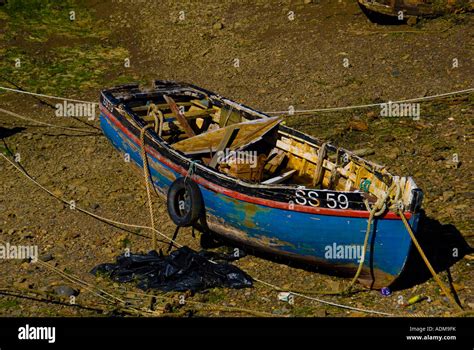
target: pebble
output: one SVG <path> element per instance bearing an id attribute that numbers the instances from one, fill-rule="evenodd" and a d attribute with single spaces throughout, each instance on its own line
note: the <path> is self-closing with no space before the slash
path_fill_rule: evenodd
<path id="1" fill-rule="evenodd" d="M 381 141 L 384 142 L 391 142 L 395 141 L 395 137 L 392 135 L 385 135 L 381 137 Z"/>
<path id="2" fill-rule="evenodd" d="M 443 191 L 442 197 L 443 201 L 447 202 L 451 200 L 455 195 L 455 192 L 453 191 L 445 191 L 444 193 Z"/>
<path id="3" fill-rule="evenodd" d="M 399 148 L 395 147 L 394 146 L 386 155 L 388 159 L 394 160 L 398 158 L 401 153 L 401 150 Z"/>
<path id="4" fill-rule="evenodd" d="M 69 286 L 65 285 L 60 285 L 62 286 L 58 286 L 54 287 L 54 291 L 57 295 L 62 296 L 75 296 L 79 294 L 78 291 Z"/>
<path id="5" fill-rule="evenodd" d="M 99 208 L 101 206 L 97 203 L 92 203 L 90 206 L 91 209 L 95 210 Z"/>
<path id="6" fill-rule="evenodd" d="M 53 255 L 51 253 L 47 253 L 43 255 L 40 258 L 41 261 L 46 262 L 50 261 L 50 260 L 54 259 Z"/>
<path id="7" fill-rule="evenodd" d="M 224 27 L 223 23 L 219 22 L 218 22 L 214 24 L 213 27 L 214 30 L 222 30 Z"/>

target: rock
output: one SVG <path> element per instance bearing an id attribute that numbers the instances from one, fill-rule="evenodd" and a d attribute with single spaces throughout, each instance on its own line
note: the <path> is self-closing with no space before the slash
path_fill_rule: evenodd
<path id="1" fill-rule="evenodd" d="M 417 24 L 417 17 L 415 16 L 410 16 L 407 21 L 407 24 L 411 26 L 413 26 Z"/>
<path id="2" fill-rule="evenodd" d="M 359 131 L 363 132 L 368 130 L 368 123 L 362 120 L 353 120 L 349 122 L 348 129 Z"/>
<path id="3" fill-rule="evenodd" d="M 441 154 L 437 154 L 433 155 L 432 159 L 435 161 L 445 160 L 444 159 L 446 158 Z"/>
<path id="4" fill-rule="evenodd" d="M 421 147 L 421 152 L 424 154 L 431 154 L 433 151 L 434 153 L 435 147 L 431 144 L 426 144 Z"/>
<path id="5" fill-rule="evenodd" d="M 399 148 L 395 147 L 394 147 L 390 149 L 390 150 L 386 155 L 388 159 L 394 160 L 398 158 L 401 153 L 401 150 Z"/>
<path id="6" fill-rule="evenodd" d="M 24 277 L 20 277 L 18 280 L 13 283 L 13 285 L 15 288 L 22 289 L 29 289 L 33 288 L 33 283 L 26 281 L 28 280 Z"/>
<path id="7" fill-rule="evenodd" d="M 275 315 L 281 315 L 286 314 L 291 310 L 289 310 L 285 307 L 284 307 L 280 309 L 275 309 L 270 312 Z"/>
<path id="8" fill-rule="evenodd" d="M 89 191 L 89 189 L 85 186 L 78 186 L 76 190 L 79 194 L 84 195 L 88 193 Z"/>
<path id="9" fill-rule="evenodd" d="M 373 111 L 369 111 L 366 115 L 369 120 L 373 120 L 378 118 L 379 116 L 378 114 Z"/>
<path id="10" fill-rule="evenodd" d="M 446 202 L 450 201 L 455 195 L 455 192 L 453 191 L 445 191 L 444 193 L 443 191 L 442 198 L 444 202 Z"/>
<path id="11" fill-rule="evenodd" d="M 312 0 L 304 0 L 303 2 L 305 5 L 310 4 L 314 1 Z"/>
<path id="12" fill-rule="evenodd" d="M 43 255 L 39 257 L 39 259 L 44 262 L 47 262 L 54 259 L 53 255 L 51 253 L 47 253 Z"/>
<path id="13" fill-rule="evenodd" d="M 392 77 L 399 77 L 401 74 L 399 70 L 397 69 L 399 68 L 395 68 L 393 69 L 392 69 L 391 73 Z"/>
<path id="14" fill-rule="evenodd" d="M 91 209 L 95 210 L 99 208 L 101 206 L 97 203 L 92 203 L 90 206 Z"/>
<path id="15" fill-rule="evenodd" d="M 375 151 L 373 149 L 369 148 L 361 148 L 363 149 L 358 149 L 353 151 L 352 153 L 353 153 L 357 156 L 361 157 L 365 157 L 366 156 L 375 154 Z"/>
<path id="16" fill-rule="evenodd" d="M 64 234 L 63 239 L 65 241 L 67 241 L 75 239 L 79 237 L 80 237 L 80 233 L 78 232 L 66 232 L 68 233 Z"/>
<path id="17" fill-rule="evenodd" d="M 396 140 L 394 136 L 392 135 L 385 135 L 380 138 L 380 140 L 383 142 L 392 142 Z"/>
<path id="18" fill-rule="evenodd" d="M 30 239 L 34 237 L 34 236 L 31 231 L 27 230 L 29 231 L 23 232 L 21 234 L 21 238 L 24 239 Z"/>
<path id="19" fill-rule="evenodd" d="M 222 22 L 218 22 L 214 24 L 213 27 L 214 30 L 221 30 L 225 27 L 224 26 Z"/>
<path id="20" fill-rule="evenodd" d="M 65 285 L 60 285 L 62 286 L 58 286 L 54 287 L 54 293 L 60 296 L 76 296 L 80 293 L 78 291 L 69 286 Z"/>

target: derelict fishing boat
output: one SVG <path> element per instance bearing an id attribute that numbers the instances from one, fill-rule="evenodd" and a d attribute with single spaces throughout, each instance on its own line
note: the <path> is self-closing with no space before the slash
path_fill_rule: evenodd
<path id="1" fill-rule="evenodd" d="M 159 194 L 167 199 L 169 216 L 179 226 L 199 225 L 217 234 L 255 249 L 330 269 L 337 272 L 355 273 L 361 260 L 362 271 L 359 281 L 368 286 L 378 288 L 390 285 L 403 270 L 411 245 L 410 237 L 395 209 L 402 209 L 414 231 L 417 227 L 422 197 L 422 193 L 411 178 L 393 176 L 383 167 L 365 160 L 346 150 L 332 145 L 283 125 L 281 118 L 275 118 L 195 86 L 167 81 L 155 81 L 152 89 L 142 89 L 136 84 L 124 85 L 102 91 L 100 98 L 101 124 L 104 133 L 119 151 L 129 154 L 132 161 L 143 168 L 141 141 L 143 137 L 152 182 Z M 368 238 L 365 259 L 361 259 L 366 234 Z M 372 225 L 367 229 L 371 211 L 373 215 Z"/>
<path id="2" fill-rule="evenodd" d="M 403 16 L 406 20 L 410 17 L 426 17 L 437 16 L 449 13 L 464 11 L 472 11 L 474 8 L 474 3 L 467 4 L 464 0 L 456 0 L 452 1 L 446 0 L 435 3 L 431 0 L 358 0 L 359 5 L 369 18 L 376 16 L 386 17 L 387 19 L 392 18 L 398 18 L 400 11 L 403 12 Z"/>

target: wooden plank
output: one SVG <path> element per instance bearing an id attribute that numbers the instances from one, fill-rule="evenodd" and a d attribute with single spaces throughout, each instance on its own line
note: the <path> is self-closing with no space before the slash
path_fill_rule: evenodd
<path id="1" fill-rule="evenodd" d="M 168 104 L 174 115 L 180 124 L 183 128 L 185 132 L 188 137 L 192 137 L 196 135 L 194 131 L 191 127 L 186 119 L 186 118 L 179 109 L 174 100 L 170 97 L 166 95 L 162 95 Z"/>
<path id="2" fill-rule="evenodd" d="M 276 126 L 282 120 L 278 118 L 267 119 L 264 119 L 234 124 L 227 127 L 209 131 L 188 139 L 173 144 L 174 148 L 185 153 L 191 152 L 194 153 L 203 153 L 207 152 L 211 149 L 217 148 L 222 140 L 227 129 L 237 127 L 240 129 L 238 134 L 229 148 L 233 150 L 240 148 L 262 137 L 266 133 Z"/>
<path id="3" fill-rule="evenodd" d="M 189 119 L 193 119 L 195 118 L 209 116 L 209 114 L 215 112 L 215 110 L 211 108 L 212 109 L 200 110 L 195 110 L 182 113 L 181 113 L 185 118 Z M 164 114 L 165 119 L 166 118 L 175 117 L 175 113 L 168 113 Z M 147 121 L 151 121 L 154 119 L 147 116 L 145 116 L 141 118 Z"/>
<path id="4" fill-rule="evenodd" d="M 130 109 L 135 112 L 144 111 L 148 110 L 149 105 L 142 105 L 140 106 L 133 107 Z M 163 104 L 156 104 L 156 107 L 160 109 L 170 109 L 169 104 L 165 103 Z M 190 102 L 177 102 L 176 104 L 179 106 L 190 106 L 193 104 Z"/>
<path id="5" fill-rule="evenodd" d="M 228 148 L 229 146 L 235 138 L 236 134 L 238 133 L 239 129 L 237 126 L 231 126 L 233 127 L 226 128 L 223 138 L 222 138 L 220 143 L 217 148 L 217 150 L 210 162 L 209 165 L 211 168 L 215 168 L 217 164 L 218 158 L 221 152 Z"/>
<path id="6" fill-rule="evenodd" d="M 260 127 L 258 127 L 237 140 L 236 140 L 235 144 L 232 145 L 234 149 L 240 148 L 261 139 L 264 134 L 280 123 L 283 120 L 279 118 L 270 118 L 266 119 L 261 119 L 268 123 L 261 123 Z M 233 125 L 239 125 L 238 123 Z"/>
<path id="7" fill-rule="evenodd" d="M 285 152 L 279 149 L 275 148 L 270 152 L 268 156 L 269 160 L 266 162 L 265 166 L 265 170 L 272 174 L 275 172 L 282 163 L 286 156 Z"/>
<path id="8" fill-rule="evenodd" d="M 269 179 L 262 182 L 262 184 L 268 185 L 269 184 L 278 184 L 292 177 L 297 171 L 294 169 L 291 170 L 286 172 L 280 175 Z"/>
<path id="9" fill-rule="evenodd" d="M 281 140 L 277 140 L 276 147 L 285 151 L 299 158 L 304 159 L 316 165 L 318 161 L 318 157 L 310 152 L 305 152 L 298 147 L 288 144 L 288 140 L 287 138 L 285 143 Z M 340 174 L 352 182 L 353 186 L 358 186 L 356 172 L 358 168 L 363 168 L 360 173 L 360 175 L 365 175 L 369 174 L 368 170 L 361 166 L 352 162 L 351 161 L 352 167 L 351 171 L 346 168 L 337 167 L 337 170 Z M 371 186 L 371 193 L 375 194 L 377 197 L 381 196 L 386 192 L 382 189 L 374 187 L 376 186 Z M 323 162 L 323 167 L 328 170 L 332 171 L 336 165 L 333 163 L 325 159 Z M 328 183 L 327 181 L 323 181 L 323 185 Z"/>

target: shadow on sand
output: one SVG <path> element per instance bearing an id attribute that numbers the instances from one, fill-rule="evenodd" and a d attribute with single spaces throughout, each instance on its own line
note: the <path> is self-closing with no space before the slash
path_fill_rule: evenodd
<path id="1" fill-rule="evenodd" d="M 462 259 L 465 255 L 473 252 L 473 250 L 455 226 L 450 224 L 444 225 L 438 221 L 428 217 L 423 214 L 417 234 L 417 238 L 427 257 L 436 272 L 447 271 L 450 279 L 449 268 L 458 261 Z M 403 272 L 391 287 L 394 290 L 410 288 L 426 281 L 432 277 L 416 248 L 413 246 L 411 250 Z"/>

